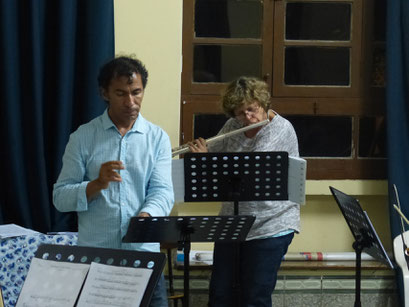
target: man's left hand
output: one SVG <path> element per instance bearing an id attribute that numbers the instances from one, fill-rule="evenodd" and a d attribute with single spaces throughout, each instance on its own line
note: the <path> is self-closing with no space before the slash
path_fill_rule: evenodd
<path id="1" fill-rule="evenodd" d="M 140 212 L 138 216 L 141 217 L 151 217 L 151 215 L 149 213 L 145 212 Z"/>

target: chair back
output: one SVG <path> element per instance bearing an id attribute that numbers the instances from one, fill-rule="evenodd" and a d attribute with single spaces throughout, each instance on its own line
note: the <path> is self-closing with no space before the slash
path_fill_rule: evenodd
<path id="1" fill-rule="evenodd" d="M 403 274 L 404 288 L 404 295 L 405 307 L 409 307 L 409 273 L 408 262 L 405 260 L 408 259 L 409 261 L 409 258 L 405 257 L 405 252 L 406 252 L 409 257 L 409 249 L 408 251 L 406 251 L 404 249 L 402 237 L 402 233 L 394 238 L 393 243 L 394 254 L 395 260 L 398 265 L 401 269 Z M 409 231 L 407 231 L 403 233 L 404 242 L 405 241 L 409 246 Z"/>

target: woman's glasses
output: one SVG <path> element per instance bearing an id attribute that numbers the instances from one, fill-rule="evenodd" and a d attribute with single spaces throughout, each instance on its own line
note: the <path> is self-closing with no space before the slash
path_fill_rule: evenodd
<path id="1" fill-rule="evenodd" d="M 254 104 L 247 106 L 248 107 L 244 110 L 243 110 L 235 112 L 235 118 L 239 120 L 242 120 L 246 118 L 247 116 L 252 117 L 259 111 L 260 106 L 257 104 Z"/>

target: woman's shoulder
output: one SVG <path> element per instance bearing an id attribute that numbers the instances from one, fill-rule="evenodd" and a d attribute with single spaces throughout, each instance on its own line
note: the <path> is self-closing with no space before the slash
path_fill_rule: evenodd
<path id="1" fill-rule="evenodd" d="M 227 132 L 241 128 L 242 126 L 238 121 L 233 118 L 229 118 L 225 123 L 220 131 Z"/>
<path id="2" fill-rule="evenodd" d="M 293 129 L 293 125 L 292 124 L 289 120 L 282 116 L 278 114 L 276 114 L 273 119 L 272 122 L 273 123 L 276 125 L 279 125 L 285 128 L 286 127 Z"/>

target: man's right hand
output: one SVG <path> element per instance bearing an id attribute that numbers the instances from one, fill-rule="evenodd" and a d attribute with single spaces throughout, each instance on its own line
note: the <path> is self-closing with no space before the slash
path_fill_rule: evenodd
<path id="1" fill-rule="evenodd" d="M 119 170 L 124 169 L 123 163 L 120 161 L 110 161 L 102 164 L 100 169 L 99 176 L 96 180 L 100 185 L 102 190 L 103 189 L 107 189 L 109 185 L 109 182 L 113 181 L 116 182 L 121 182 L 122 180 L 120 174 L 115 170 Z"/>
<path id="2" fill-rule="evenodd" d="M 117 170 L 126 169 L 123 165 L 122 161 L 109 161 L 102 164 L 100 170 L 98 178 L 94 180 L 89 182 L 86 189 L 86 194 L 88 199 L 92 198 L 96 194 L 102 190 L 108 188 L 110 182 L 120 182 L 123 180 Z"/>

